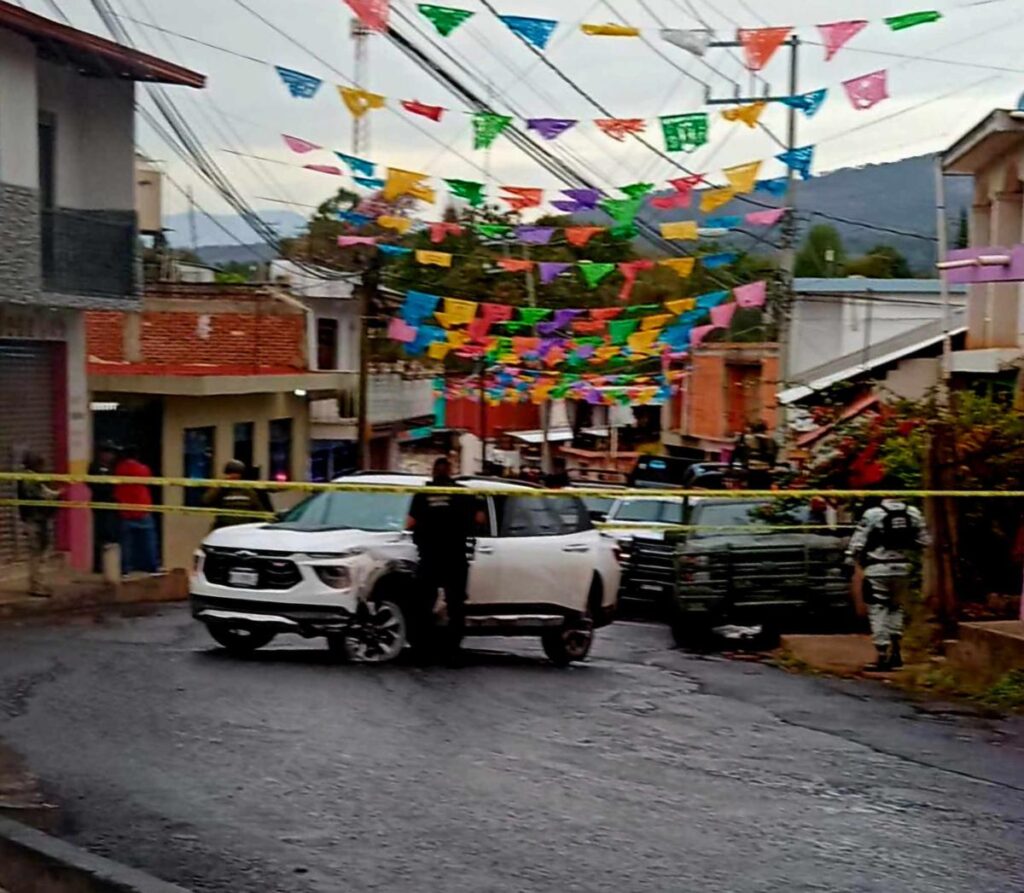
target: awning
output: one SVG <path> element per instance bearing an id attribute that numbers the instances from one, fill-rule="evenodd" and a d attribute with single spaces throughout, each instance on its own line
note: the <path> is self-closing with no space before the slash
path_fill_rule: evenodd
<path id="1" fill-rule="evenodd" d="M 522 441 L 529 444 L 540 444 L 544 442 L 544 432 L 540 430 L 526 431 L 506 432 L 508 436 Z M 573 440 L 573 433 L 571 429 L 567 428 L 550 429 L 547 433 L 547 442 L 567 442 Z"/>

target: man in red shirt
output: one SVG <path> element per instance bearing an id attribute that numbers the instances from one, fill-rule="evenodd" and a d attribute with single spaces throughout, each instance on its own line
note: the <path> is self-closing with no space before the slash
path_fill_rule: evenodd
<path id="1" fill-rule="evenodd" d="M 156 573 L 159 565 L 156 525 L 151 511 L 138 507 L 151 506 L 153 502 L 149 486 L 142 483 L 123 483 L 114 486 L 114 498 L 117 503 L 126 507 L 121 509 L 121 534 L 120 538 L 122 571 L 124 575 L 137 571 Z M 147 478 L 153 476 L 150 468 L 139 460 L 137 447 L 127 447 L 113 474 L 118 477 L 130 477 Z"/>

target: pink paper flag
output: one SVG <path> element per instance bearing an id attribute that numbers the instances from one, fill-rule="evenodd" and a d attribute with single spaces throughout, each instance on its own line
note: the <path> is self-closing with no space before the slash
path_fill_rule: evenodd
<path id="1" fill-rule="evenodd" d="M 374 245 L 377 241 L 377 237 L 363 236 L 356 236 L 340 235 L 337 239 L 337 243 L 339 247 L 348 247 L 360 245 Z"/>
<path id="2" fill-rule="evenodd" d="M 400 318 L 394 317 L 389 321 L 388 332 L 388 337 L 392 340 L 404 343 L 410 343 L 416 340 L 417 334 L 417 328 L 410 325 Z"/>
<path id="3" fill-rule="evenodd" d="M 737 308 L 737 303 L 730 303 L 726 304 L 721 304 L 710 309 L 709 313 L 712 323 L 716 327 L 724 328 L 728 327 Z"/>
<path id="4" fill-rule="evenodd" d="M 869 24 L 864 20 L 851 20 L 818 25 L 825 47 L 825 61 L 831 60 L 842 47 Z"/>
<path id="5" fill-rule="evenodd" d="M 340 168 L 331 165 L 313 164 L 308 164 L 303 166 L 306 169 L 310 170 L 335 176 L 342 176 L 343 172 Z"/>
<path id="6" fill-rule="evenodd" d="M 465 229 L 458 224 L 447 222 L 435 222 L 430 224 L 430 241 L 434 244 L 439 244 L 449 235 L 462 235 Z"/>
<path id="7" fill-rule="evenodd" d="M 303 154 L 320 149 L 321 146 L 300 138 L 284 134 L 282 134 L 283 139 L 291 150 L 299 154 Z"/>
<path id="8" fill-rule="evenodd" d="M 887 86 L 887 73 L 884 69 L 866 75 L 843 82 L 843 86 L 854 108 L 860 110 L 869 109 L 883 100 L 889 97 Z"/>
<path id="9" fill-rule="evenodd" d="M 766 226 L 771 226 L 777 223 L 785 214 L 789 208 L 780 208 L 778 209 L 770 209 L 748 213 L 745 218 L 746 223 L 751 225 Z"/>
<path id="10" fill-rule="evenodd" d="M 691 347 L 696 347 L 700 345 L 706 336 L 717 328 L 715 325 L 705 325 L 693 328 L 690 333 L 690 341 Z"/>
<path id="11" fill-rule="evenodd" d="M 677 191 L 668 195 L 652 197 L 649 201 L 652 207 L 663 210 L 668 210 L 678 208 L 686 208 L 690 207 L 692 199 L 692 190 L 684 192 L 682 191 Z"/>
<path id="12" fill-rule="evenodd" d="M 387 31 L 390 8 L 390 0 L 344 0 L 366 28 L 372 31 L 381 32 Z"/>
<path id="13" fill-rule="evenodd" d="M 625 281 L 619 293 L 618 298 L 620 302 L 627 302 L 631 295 L 638 275 L 641 271 L 653 269 L 655 265 L 653 260 L 647 259 L 640 259 L 640 260 L 618 263 L 618 271 L 625 277 Z"/>
<path id="14" fill-rule="evenodd" d="M 737 287 L 733 289 L 733 293 L 736 305 L 741 308 L 756 308 L 764 305 L 766 298 L 766 281 L 761 281 Z"/>

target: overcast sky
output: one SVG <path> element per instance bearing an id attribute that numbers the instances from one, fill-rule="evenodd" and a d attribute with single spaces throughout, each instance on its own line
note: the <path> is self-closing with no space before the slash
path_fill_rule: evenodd
<path id="1" fill-rule="evenodd" d="M 995 106 L 1013 106 L 1024 89 L 1020 4 L 1009 0 L 937 2 L 943 21 L 891 33 L 882 18 L 928 7 L 913 0 L 712 0 L 491 0 L 500 13 L 560 19 L 546 55 L 555 66 L 616 117 L 646 117 L 650 142 L 662 147 L 656 116 L 703 110 L 705 82 L 716 96 L 731 95 L 737 82 L 749 90 L 749 73 L 724 50 L 710 51 L 705 63 L 658 38 L 657 27 L 701 27 L 694 11 L 725 39 L 741 26 L 795 25 L 806 42 L 821 40 L 815 24 L 853 18 L 869 19 L 871 24 L 827 64 L 821 46 L 809 43 L 800 52 L 800 92 L 829 87 L 829 99 L 815 118 L 799 120 L 799 144 L 817 144 L 816 172 L 922 154 L 945 146 Z M 346 153 L 351 147 L 352 121 L 333 85 L 353 81 L 355 65 L 348 30 L 350 13 L 341 0 L 243 0 L 295 39 L 293 44 L 251 15 L 235 0 L 113 0 L 121 13 L 255 58 L 250 61 L 125 20 L 137 46 L 208 74 L 209 85 L 203 92 L 174 87 L 171 92 L 211 153 L 256 209 L 294 207 L 302 214 L 347 181 L 300 169 L 303 162 L 332 163 L 328 151 L 302 157 L 291 154 L 279 136 L 286 132 Z M 590 120 L 604 115 L 521 44 L 479 0 L 440 0 L 477 13 L 447 39 L 439 37 L 410 0 L 394 0 L 394 24 L 420 44 L 426 43 L 407 20 L 493 85 L 495 107 L 504 111 L 509 101 L 536 117 L 579 118 L 582 123 L 551 145 L 580 160 L 606 188 L 643 179 L 661 182 L 682 172 L 633 140 L 620 145 L 597 130 Z M 371 150 L 365 155 L 380 164 L 423 171 L 439 176 L 554 189 L 561 184 L 500 137 L 490 154 L 474 150 L 465 107 L 379 36 L 372 36 L 365 88 L 388 96 L 391 108 L 370 113 Z M 723 121 L 713 113 L 710 143 L 693 155 L 673 155 L 684 166 L 702 171 L 764 158 L 762 177 L 781 175 L 782 165 L 770 159 L 779 150 L 767 134 Z M 194 187 L 196 199 L 211 213 L 226 212 L 227 206 L 171 153 L 147 126 L 139 124 L 139 147 L 162 161 L 177 182 Z M 890 99 L 867 111 L 854 111 L 840 86 L 842 80 L 888 68 Z M 291 99 L 272 68 L 266 63 L 281 64 L 326 80 L 315 100 Z M 580 33 L 579 22 L 625 22 L 645 29 L 648 40 L 590 37 Z M 54 0 L 76 26 L 106 35 L 88 0 Z M 399 99 L 416 99 L 452 109 L 440 124 L 406 114 L 397 104 Z M 776 94 L 786 92 L 787 57 L 782 51 L 763 73 Z M 785 110 L 776 104 L 762 120 L 779 137 L 785 134 Z M 53 0 L 23 0 L 34 11 L 54 17 Z M 185 200 L 171 188 L 164 199 L 167 211 L 182 211 Z M 241 159 L 225 148 L 268 157 L 282 164 Z M 935 58 L 937 63 L 884 54 Z"/>

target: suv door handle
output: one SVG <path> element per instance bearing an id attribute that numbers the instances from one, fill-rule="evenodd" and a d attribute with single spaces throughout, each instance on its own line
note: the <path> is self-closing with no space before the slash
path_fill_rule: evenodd
<path id="1" fill-rule="evenodd" d="M 562 548 L 562 551 L 572 553 L 585 553 L 590 551 L 590 545 L 579 544 L 581 545 L 567 545 Z"/>
<path id="2" fill-rule="evenodd" d="M 480 545 L 476 549 L 477 553 L 482 554 L 489 555 L 494 553 L 494 549 L 492 546 Z"/>

